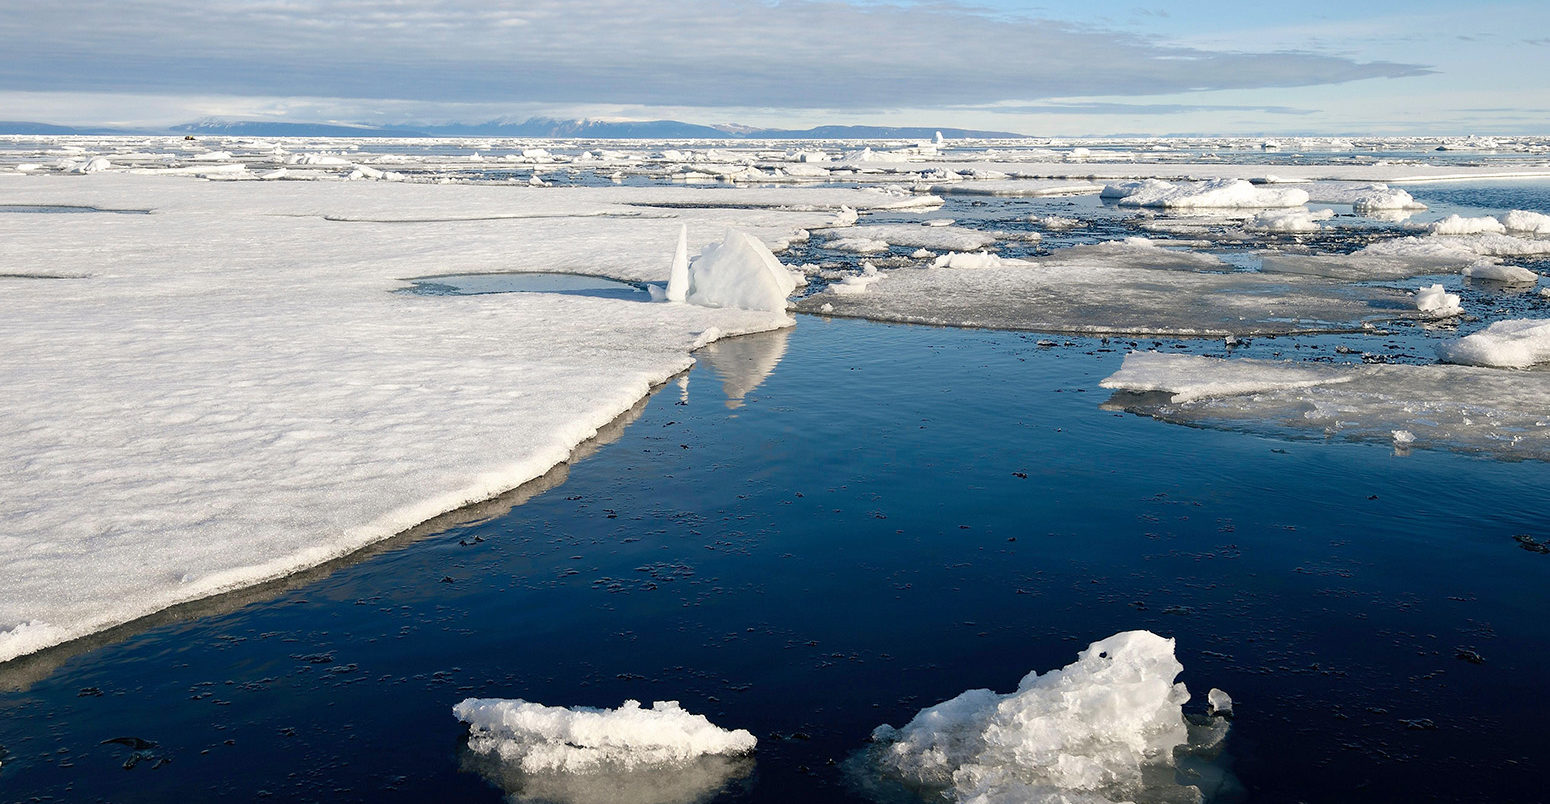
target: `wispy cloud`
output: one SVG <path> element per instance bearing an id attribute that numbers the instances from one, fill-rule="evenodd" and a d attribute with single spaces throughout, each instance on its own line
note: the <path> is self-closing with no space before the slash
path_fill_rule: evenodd
<path id="1" fill-rule="evenodd" d="M 634 104 L 662 106 L 885 109 L 1062 97 L 1169 94 L 1183 91 L 1308 86 L 1425 74 L 1425 66 L 1292 51 L 1253 53 L 1167 45 L 1137 34 L 995 14 L 947 4 L 905 7 L 818 1 L 692 0 L 653 5 L 629 0 L 159 0 L 54 0 L 48 3 L 11 4 L 0 15 L 0 89 L 41 92 L 119 92 L 370 98 L 459 103 Z M 1170 113 L 1162 106 L 1136 113 Z"/>
<path id="2" fill-rule="evenodd" d="M 976 107 L 1007 114 L 1138 115 L 1165 115 L 1207 112 L 1251 112 L 1279 115 L 1314 115 L 1318 110 L 1285 106 L 1262 105 L 1200 104 L 1168 103 L 1077 102 L 1050 102 L 1030 104 L 999 104 L 989 107 Z"/>

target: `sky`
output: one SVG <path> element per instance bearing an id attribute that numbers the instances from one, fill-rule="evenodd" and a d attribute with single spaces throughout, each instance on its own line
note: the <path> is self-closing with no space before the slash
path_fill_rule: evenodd
<path id="1" fill-rule="evenodd" d="M 203 0 L 0 0 L 0 118 L 77 125 L 159 126 L 204 119 L 401 124 L 522 120 L 532 116 L 729 123 L 790 129 L 826 124 L 910 125 L 991 129 L 1038 135 L 1550 134 L 1550 2 L 1360 2 L 1140 4 L 1118 0 L 927 2 L 851 0 Z"/>

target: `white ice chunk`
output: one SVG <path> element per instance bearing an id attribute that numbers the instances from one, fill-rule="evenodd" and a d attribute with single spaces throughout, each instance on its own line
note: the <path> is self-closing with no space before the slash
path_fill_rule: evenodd
<path id="1" fill-rule="evenodd" d="M 1213 687 L 1207 694 L 1208 714 L 1231 716 L 1233 712 L 1233 701 L 1229 694 L 1222 690 Z"/>
<path id="2" fill-rule="evenodd" d="M 1030 267 L 1034 264 L 1027 261 L 1005 258 L 986 252 L 974 253 L 952 253 L 940 255 L 933 260 L 931 267 L 938 269 L 942 268 L 979 270 L 990 269 L 999 269 L 1013 267 Z"/>
<path id="3" fill-rule="evenodd" d="M 759 311 L 780 312 L 786 309 L 787 299 L 795 289 L 796 284 L 790 273 L 760 240 L 744 232 L 730 231 L 721 243 L 707 246 L 689 267 L 689 287 L 686 299 L 689 303 L 709 307 L 728 307 Z"/>
<path id="4" fill-rule="evenodd" d="M 1031 671 L 1012 693 L 1000 695 L 985 689 L 972 690 L 921 711 L 902 729 L 884 725 L 874 729 L 871 759 L 884 774 L 919 790 L 943 790 L 945 800 L 994 804 L 1017 802 L 1123 801 L 1146 797 L 1158 784 L 1183 794 L 1172 772 L 1175 749 L 1187 745 L 1190 735 L 1181 707 L 1190 697 L 1183 684 L 1174 681 L 1183 668 L 1174 656 L 1174 641 L 1146 631 L 1129 631 L 1092 643 L 1070 666 L 1041 675 Z"/>
<path id="5" fill-rule="evenodd" d="M 101 156 L 97 156 L 92 158 L 77 168 L 76 172 L 85 174 L 96 173 L 108 170 L 113 167 L 112 163 L 106 158 Z"/>
<path id="6" fill-rule="evenodd" d="M 715 727 L 706 717 L 685 712 L 676 701 L 658 701 L 644 710 L 637 701 L 627 700 L 618 710 L 552 707 L 517 699 L 467 699 L 453 707 L 453 715 L 470 726 L 469 748 L 474 751 L 499 755 L 501 759 L 527 772 L 556 771 L 578 773 L 668 765 L 683 765 L 705 755 L 737 755 L 752 752 L 757 739 L 746 730 L 731 731 Z"/>
<path id="7" fill-rule="evenodd" d="M 1391 432 L 1394 444 L 1398 447 L 1406 447 L 1415 441 L 1415 435 L 1408 430 L 1398 429 Z"/>
<path id="8" fill-rule="evenodd" d="M 1438 354 L 1445 362 L 1468 365 L 1515 368 L 1527 368 L 1538 363 L 1550 362 L 1550 319 L 1514 319 L 1495 322 L 1485 329 L 1456 341 L 1438 346 Z"/>
<path id="9" fill-rule="evenodd" d="M 1309 196 L 1306 191 L 1294 188 L 1262 188 L 1240 179 L 1222 179 L 1203 182 L 1175 184 L 1153 179 L 1107 186 L 1101 195 L 1106 198 L 1117 198 L 1121 206 L 1176 208 L 1232 209 L 1237 208 L 1281 208 L 1302 206 L 1308 202 Z"/>
<path id="10" fill-rule="evenodd" d="M 1536 212 L 1520 210 L 1514 210 L 1502 215 L 1499 219 L 1507 231 L 1546 235 L 1550 233 L 1550 215 Z"/>
<path id="11" fill-rule="evenodd" d="M 1453 316 L 1463 312 L 1460 304 L 1461 298 L 1458 294 L 1448 294 L 1440 283 L 1435 283 L 1418 289 L 1416 295 L 1416 306 L 1418 311 L 1430 313 L 1440 317 Z"/>
<path id="12" fill-rule="evenodd" d="M 1300 233 L 1318 232 L 1321 228 L 1318 222 L 1332 218 L 1334 214 L 1332 210 L 1326 209 L 1311 211 L 1304 209 L 1279 209 L 1260 212 L 1245 221 L 1245 228 L 1254 231 Z"/>
<path id="13" fill-rule="evenodd" d="M 1462 235 L 1484 233 L 1505 233 L 1506 229 L 1502 222 L 1493 217 L 1486 216 L 1466 218 L 1456 214 L 1452 214 L 1441 220 L 1433 222 L 1426 228 L 1430 234 L 1443 235 Z"/>
<path id="14" fill-rule="evenodd" d="M 1469 278 L 1514 284 L 1530 284 L 1537 283 L 1539 277 L 1537 273 L 1521 267 L 1482 261 L 1473 264 L 1463 269 L 1462 274 Z"/>
<path id="15" fill-rule="evenodd" d="M 1326 366 L 1305 365 L 1287 362 L 1245 359 L 1227 361 L 1203 356 L 1153 352 L 1132 352 L 1126 356 L 1119 371 L 1100 382 L 1100 387 L 1142 392 L 1166 392 L 1171 394 L 1171 401 L 1177 403 L 1206 398 L 1261 393 L 1267 391 L 1310 387 L 1354 379 L 1355 373 L 1332 374 Z"/>

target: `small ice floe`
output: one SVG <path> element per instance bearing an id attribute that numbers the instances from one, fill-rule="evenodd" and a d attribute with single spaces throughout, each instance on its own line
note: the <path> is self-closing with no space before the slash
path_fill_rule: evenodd
<path id="1" fill-rule="evenodd" d="M 1465 218 L 1457 214 L 1452 214 L 1446 218 L 1433 222 L 1427 226 L 1427 233 L 1438 235 L 1464 235 L 1484 233 L 1504 234 L 1507 228 L 1497 218 L 1486 216 Z"/>
<path id="2" fill-rule="evenodd" d="M 1273 391 L 1306 388 L 1350 381 L 1357 375 L 1347 372 L 1333 372 L 1327 365 L 1244 359 L 1227 361 L 1200 356 L 1153 352 L 1132 352 L 1126 356 L 1119 370 L 1099 383 L 1101 387 L 1136 392 L 1165 392 L 1171 394 L 1170 402 L 1181 403 L 1210 398 L 1255 394 Z"/>
<path id="3" fill-rule="evenodd" d="M 1437 348 L 1439 356 L 1444 362 L 1468 365 L 1509 368 L 1528 368 L 1536 364 L 1550 361 L 1550 319 L 1513 319 L 1496 322 L 1482 330 L 1450 343 L 1440 344 Z"/>
<path id="4" fill-rule="evenodd" d="M 1487 261 L 1479 261 L 1463 269 L 1462 274 L 1469 278 L 1511 284 L 1535 284 L 1539 279 L 1539 274 L 1522 267 L 1495 263 Z"/>
<path id="5" fill-rule="evenodd" d="M 1500 216 L 1499 219 L 1506 231 L 1513 232 L 1545 235 L 1550 233 L 1550 215 L 1536 212 L 1520 210 L 1514 210 Z"/>
<path id="6" fill-rule="evenodd" d="M 1400 429 L 1392 431 L 1392 438 L 1396 447 L 1407 447 L 1415 441 L 1415 435 L 1408 430 Z"/>
<path id="7" fill-rule="evenodd" d="M 1458 294 L 1447 293 L 1441 284 L 1435 283 L 1429 286 L 1419 288 L 1416 293 L 1416 306 L 1418 311 L 1432 314 L 1438 317 L 1445 317 L 1457 315 L 1462 313 L 1461 298 Z"/>
<path id="8" fill-rule="evenodd" d="M 1294 188 L 1261 188 L 1241 179 L 1221 179 L 1203 182 L 1174 183 L 1153 179 L 1112 184 L 1105 187 L 1100 196 L 1107 199 L 1116 199 L 1120 206 L 1151 207 L 1174 209 L 1185 208 L 1218 209 L 1262 209 L 1298 207 L 1309 202 L 1309 195 L 1305 190 Z"/>
<path id="9" fill-rule="evenodd" d="M 1211 688 L 1207 695 L 1207 714 L 1213 716 L 1220 716 L 1231 717 L 1233 713 L 1233 701 L 1229 694 L 1217 688 Z"/>
<path id="10" fill-rule="evenodd" d="M 1311 211 L 1304 209 L 1282 209 L 1263 211 L 1254 215 L 1245 222 L 1245 228 L 1254 231 L 1296 233 L 1306 233 L 1317 232 L 1321 230 L 1319 222 L 1333 218 L 1334 214 L 1332 210 L 1326 209 Z"/>
<path id="11" fill-rule="evenodd" d="M 656 702 L 648 710 L 632 699 L 616 710 L 550 707 L 525 701 L 469 698 L 453 707 L 454 716 L 470 725 L 464 764 L 502 787 L 514 800 L 598 804 L 625 801 L 653 804 L 687 804 L 708 799 L 732 781 L 750 773 L 756 738 L 747 731 L 718 729 L 703 716 L 684 712 L 676 701 Z"/>
<path id="12" fill-rule="evenodd" d="M 1203 764 L 1203 756 L 1217 750 L 1228 729 L 1225 718 L 1192 724 L 1181 709 L 1190 696 L 1183 684 L 1174 681 L 1183 668 L 1174 656 L 1174 641 L 1146 631 L 1130 631 L 1093 643 L 1069 666 L 1043 674 L 1031 671 L 1012 693 L 1001 695 L 987 689 L 972 690 L 921 711 L 903 728 L 881 725 L 872 734 L 873 745 L 855 760 L 859 784 L 898 786 L 933 799 L 960 802 L 1101 801 L 1198 801 L 1222 784 L 1223 774 Z"/>
<path id="13" fill-rule="evenodd" d="M 824 246 L 831 250 L 860 254 L 872 254 L 889 251 L 889 243 L 885 240 L 875 238 L 859 237 L 844 237 L 827 241 Z"/>
<path id="14" fill-rule="evenodd" d="M 1426 205 L 1416 201 L 1408 192 L 1402 189 L 1391 189 L 1383 185 L 1374 185 L 1364 189 L 1351 199 L 1353 209 L 1357 214 L 1368 215 L 1379 212 L 1407 211 L 1418 211 L 1427 209 Z"/>
<path id="15" fill-rule="evenodd" d="M 871 285 L 885 278 L 885 274 L 880 273 L 874 265 L 869 262 L 863 264 L 863 273 L 859 275 L 848 276 L 838 283 L 831 284 L 828 289 L 836 295 L 856 295 L 865 293 Z"/>

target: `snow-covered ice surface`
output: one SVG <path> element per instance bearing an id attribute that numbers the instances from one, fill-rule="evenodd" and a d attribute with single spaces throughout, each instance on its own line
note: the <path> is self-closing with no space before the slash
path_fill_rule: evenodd
<path id="1" fill-rule="evenodd" d="M 1457 365 L 1360 365 L 1216 358 L 1139 351 L 1126 356 L 1122 369 L 1102 381 L 1101 386 L 1118 391 L 1107 406 L 1177 423 L 1265 432 L 1293 437 L 1389 442 L 1397 430 L 1409 432 L 1408 446 L 1489 455 L 1504 459 L 1550 460 L 1550 371 L 1525 372 Z"/>
<path id="2" fill-rule="evenodd" d="M 101 173 L 79 179 L 15 176 L 0 180 L 0 203 L 150 210 L 146 215 L 11 214 L 0 217 L 8 310 L 0 329 L 9 367 L 2 394 L 9 424 L 3 437 L 5 527 L 0 546 L 0 659 L 12 658 L 187 601 L 276 577 L 335 558 L 446 510 L 481 500 L 541 475 L 648 390 L 692 363 L 691 350 L 721 336 L 786 326 L 786 313 L 531 294 L 428 298 L 396 293 L 404 278 L 446 272 L 566 270 L 631 279 L 666 280 L 680 223 L 698 245 L 721 237 L 730 225 L 781 243 L 793 232 L 832 218 L 832 204 L 803 212 L 688 208 L 707 194 L 671 188 L 622 191 L 624 199 L 685 205 L 653 216 L 609 200 L 612 190 L 340 183 L 209 182 Z M 841 190 L 837 197 L 861 207 L 880 194 Z"/>
<path id="3" fill-rule="evenodd" d="M 830 289 L 801 299 L 798 310 L 912 323 L 1096 334 L 1211 335 L 1309 332 L 1360 329 L 1364 323 L 1413 315 L 1415 310 L 1399 291 L 1384 288 L 1340 285 L 1314 278 L 1233 272 L 1232 266 L 1209 254 L 1166 248 L 1148 241 L 1113 242 L 1058 250 L 1035 260 L 1005 260 L 992 255 L 948 254 L 925 266 L 893 269 L 886 280 L 860 296 Z"/>
<path id="4" fill-rule="evenodd" d="M 1183 802 L 1203 800 L 1199 774 L 1186 781 L 1175 760 L 1213 749 L 1227 733 L 1225 722 L 1190 724 L 1181 709 L 1191 696 L 1177 677 L 1184 669 L 1174 656 L 1174 642 L 1147 631 L 1130 631 L 1091 643 L 1071 665 L 1046 673 L 1030 672 L 1012 693 L 1001 695 L 986 689 L 972 690 L 921 711 L 902 728 L 880 725 L 872 734 L 873 745 L 861 758 L 884 776 L 929 797 L 935 794 L 950 801 L 1007 804 L 1018 802 Z M 1213 793 L 1221 779 L 1205 782 Z"/>

